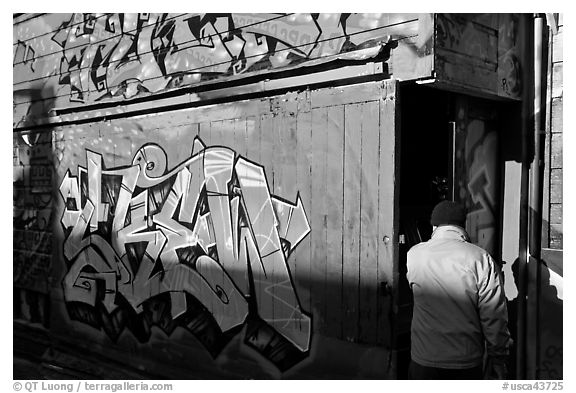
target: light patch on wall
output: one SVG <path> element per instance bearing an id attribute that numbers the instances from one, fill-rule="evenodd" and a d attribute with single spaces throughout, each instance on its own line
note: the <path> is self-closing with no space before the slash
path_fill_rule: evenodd
<path id="1" fill-rule="evenodd" d="M 548 268 L 550 276 L 550 277 L 549 281 L 550 285 L 556 289 L 558 299 L 563 300 L 563 277 L 559 275 L 552 270 Z"/>

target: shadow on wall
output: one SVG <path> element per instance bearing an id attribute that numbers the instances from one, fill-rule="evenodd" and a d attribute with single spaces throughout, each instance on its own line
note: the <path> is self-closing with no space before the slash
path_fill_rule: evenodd
<path id="1" fill-rule="evenodd" d="M 47 326 L 49 318 L 49 276 L 52 254 L 52 232 L 53 172 L 52 135 L 51 128 L 44 128 L 33 131 L 14 132 L 13 137 L 13 289 L 14 293 L 13 318 Z M 14 107 L 16 111 L 17 102 L 29 101 L 33 103 L 27 108 L 27 113 L 13 126 L 21 128 L 35 126 L 38 120 L 47 116 L 47 105 L 41 98 L 54 94 L 40 89 L 14 90 Z"/>
<path id="2" fill-rule="evenodd" d="M 510 368 L 511 378 L 515 378 L 516 362 L 524 361 L 527 371 L 527 377 L 531 378 L 530 373 L 537 379 L 563 379 L 563 289 L 562 278 L 554 279 L 551 275 L 559 276 L 546 266 L 545 262 L 541 260 L 540 263 L 528 264 L 528 288 L 527 301 L 528 313 L 526 322 L 528 335 L 526 339 L 527 351 L 526 359 L 517 359 L 515 355 L 518 343 L 517 335 L 518 311 L 518 297 L 508 301 L 509 323 L 509 328 L 514 340 L 512 363 Z M 518 275 L 520 260 L 516 259 L 512 266 L 515 284 L 519 286 Z M 538 331 L 530 327 L 538 325 Z M 529 359 L 535 359 L 534 363 Z"/>
<path id="3" fill-rule="evenodd" d="M 529 270 L 530 282 L 534 284 L 529 295 L 528 305 L 539 311 L 535 316 L 538 320 L 539 331 L 537 332 L 538 348 L 537 364 L 535 374 L 537 379 L 563 379 L 563 279 L 542 261 L 534 268 Z M 529 336 L 529 342 L 535 342 Z M 539 269 L 539 278 L 537 269 Z"/>

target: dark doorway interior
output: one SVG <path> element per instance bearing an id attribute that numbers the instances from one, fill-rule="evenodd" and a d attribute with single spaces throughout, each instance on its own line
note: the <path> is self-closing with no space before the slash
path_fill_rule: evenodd
<path id="1" fill-rule="evenodd" d="M 400 108 L 401 146 L 400 169 L 400 248 L 399 269 L 400 277 L 398 299 L 398 309 L 396 331 L 398 355 L 398 379 L 406 379 L 410 358 L 410 326 L 412 310 L 412 295 L 406 279 L 406 253 L 413 245 L 429 239 L 432 231 L 429 220 L 432 207 L 443 199 L 451 199 L 452 171 L 452 115 L 451 93 L 426 86 L 410 83 L 401 86 L 399 104 Z"/>

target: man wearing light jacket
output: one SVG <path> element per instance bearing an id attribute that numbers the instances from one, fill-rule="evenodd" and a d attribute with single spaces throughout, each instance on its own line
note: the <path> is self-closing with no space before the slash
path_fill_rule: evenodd
<path id="1" fill-rule="evenodd" d="M 462 206 L 454 202 L 444 201 L 434 207 L 430 220 L 434 230 L 430 240 L 411 247 L 407 257 L 407 277 L 414 296 L 414 308 L 411 332 L 412 345 L 411 350 L 412 361 L 410 365 L 409 375 L 411 379 L 482 379 L 486 373 L 488 378 L 506 379 L 506 361 L 512 340 L 507 327 L 507 313 L 506 300 L 500 280 L 499 269 L 490 255 L 483 249 L 470 243 L 465 228 L 466 212 Z M 489 370 L 483 373 L 485 347 L 488 357 Z"/>

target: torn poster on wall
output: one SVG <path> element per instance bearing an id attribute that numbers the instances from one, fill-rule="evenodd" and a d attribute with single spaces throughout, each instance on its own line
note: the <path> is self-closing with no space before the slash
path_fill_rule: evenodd
<path id="1" fill-rule="evenodd" d="M 240 156 L 227 147 L 207 147 L 196 137 L 190 158 L 168 171 L 166 152 L 157 144 L 146 144 L 138 150 L 129 166 L 106 169 L 101 154 L 86 150 L 87 168 L 79 166 L 77 176 L 67 171 L 60 185 L 60 192 L 65 204 L 61 222 L 65 232 L 63 251 L 69 269 L 63 281 L 64 295 L 70 317 L 104 330 L 115 341 L 126 326 L 142 343 L 148 341 L 151 335 L 150 326 L 157 325 L 169 335 L 177 326 L 185 327 L 199 339 L 214 357 L 243 326 L 247 325 L 245 342 L 282 369 L 289 368 L 305 357 L 309 351 L 311 331 L 311 317 L 302 310 L 290 275 L 287 259 L 298 244 L 311 230 L 299 194 L 295 204 L 270 194 L 264 168 Z"/>

